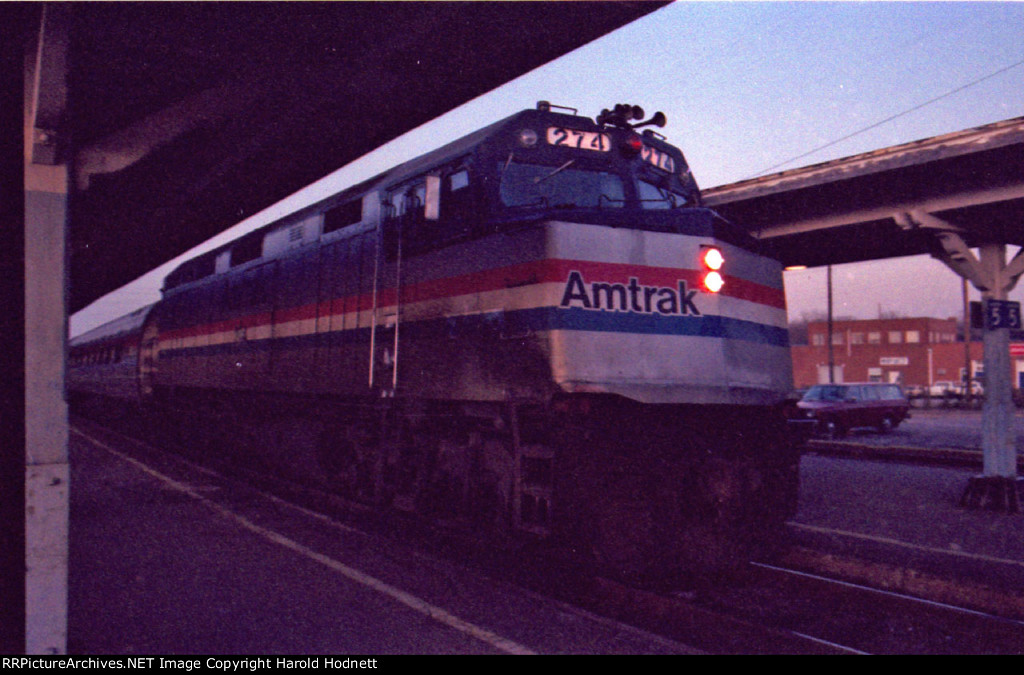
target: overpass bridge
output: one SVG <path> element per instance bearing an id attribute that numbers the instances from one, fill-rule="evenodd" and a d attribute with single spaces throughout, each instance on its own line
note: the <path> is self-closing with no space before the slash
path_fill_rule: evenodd
<path id="1" fill-rule="evenodd" d="M 984 359 L 986 382 L 982 438 L 984 473 L 969 482 L 962 502 L 1019 512 L 1024 497 L 1024 482 L 1017 476 L 1009 342 L 1011 328 L 1020 328 L 1020 307 L 1006 304 L 1008 294 L 1024 272 L 1024 248 L 1007 261 L 1007 246 L 1024 246 L 1024 117 L 1012 119 L 710 189 L 703 192 L 706 204 L 750 230 L 785 266 L 819 266 L 929 253 L 980 290 L 985 304 Z"/>

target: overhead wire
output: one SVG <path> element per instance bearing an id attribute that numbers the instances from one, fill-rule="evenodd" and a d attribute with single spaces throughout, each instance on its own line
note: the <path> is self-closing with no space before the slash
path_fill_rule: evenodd
<path id="1" fill-rule="evenodd" d="M 755 178 L 795 161 L 811 155 L 899 118 L 981 83 L 998 76 L 1014 68 L 1024 64 L 1024 58 L 1012 64 L 1001 68 L 989 74 L 967 83 L 900 112 L 801 154 L 761 170 L 746 179 Z"/>

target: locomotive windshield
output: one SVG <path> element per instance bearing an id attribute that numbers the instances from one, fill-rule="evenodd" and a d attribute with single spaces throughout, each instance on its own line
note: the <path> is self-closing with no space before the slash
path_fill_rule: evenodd
<path id="1" fill-rule="evenodd" d="M 637 182 L 639 200 L 642 208 L 647 209 L 668 209 L 691 205 L 689 197 L 681 192 L 670 187 L 660 186 L 642 179 Z"/>
<path id="2" fill-rule="evenodd" d="M 503 205 L 511 207 L 585 208 L 622 207 L 625 197 L 622 179 L 618 175 L 607 172 L 573 168 L 570 161 L 555 167 L 513 161 L 501 167 L 500 195 Z"/>
<path id="3" fill-rule="evenodd" d="M 525 111 L 506 124 L 504 132 L 491 137 L 492 144 L 482 152 L 494 173 L 483 174 L 483 181 L 496 177 L 497 189 L 493 194 L 499 207 L 509 210 L 509 217 L 518 218 L 523 212 L 550 209 L 593 209 L 609 211 L 666 211 L 700 206 L 699 190 L 680 151 L 666 142 L 664 137 L 651 131 L 637 132 L 636 128 L 651 123 L 663 125 L 665 116 L 658 114 L 648 122 L 636 124 L 630 122 L 636 115 L 634 108 L 606 112 L 596 120 L 553 112 L 545 104 L 536 111 Z M 637 226 L 646 221 L 634 220 L 632 225 Z"/>

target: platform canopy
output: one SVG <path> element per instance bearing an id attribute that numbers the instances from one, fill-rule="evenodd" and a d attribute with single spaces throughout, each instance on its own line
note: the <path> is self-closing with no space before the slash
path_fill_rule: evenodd
<path id="1" fill-rule="evenodd" d="M 939 242 L 927 228 L 919 228 L 915 214 L 927 214 L 957 228 L 967 246 L 994 243 L 1024 245 L 1024 118 L 1017 118 L 710 189 L 703 192 L 706 203 L 755 234 L 786 265 L 819 266 L 938 252 Z"/>
<path id="2" fill-rule="evenodd" d="M 401 134 L 667 4 L 660 2 L 541 2 L 71 3 L 68 105 L 60 138 L 71 140 L 77 189 L 70 218 L 70 312 L 74 311 Z"/>
<path id="3" fill-rule="evenodd" d="M 705 192 L 706 203 L 749 230 L 786 266 L 819 266 L 929 253 L 980 290 L 985 304 L 984 354 L 985 394 L 982 431 L 983 474 L 970 479 L 961 504 L 1018 512 L 1024 502 L 1024 479 L 1016 475 L 1017 457 L 1009 346 L 1010 327 L 1020 329 L 1020 305 L 1007 297 L 1024 273 L 1024 248 L 1007 261 L 1007 246 L 1024 246 L 1024 118 L 1016 118 L 712 189 Z"/>

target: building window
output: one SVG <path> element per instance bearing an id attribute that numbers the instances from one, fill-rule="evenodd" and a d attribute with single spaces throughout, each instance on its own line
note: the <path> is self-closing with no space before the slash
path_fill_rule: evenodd
<path id="1" fill-rule="evenodd" d="M 920 332 L 915 330 L 913 331 L 906 331 L 906 343 L 920 343 Z"/>
<path id="2" fill-rule="evenodd" d="M 863 332 L 854 332 L 850 334 L 850 343 L 859 345 L 860 344 L 864 344 L 864 340 L 865 336 Z"/>
<path id="3" fill-rule="evenodd" d="M 825 335 L 820 333 L 816 333 L 811 335 L 811 344 L 814 346 L 825 346 Z"/>
<path id="4" fill-rule="evenodd" d="M 881 344 L 881 336 L 880 332 L 869 332 L 867 338 L 868 336 L 868 344 Z"/>
<path id="5" fill-rule="evenodd" d="M 902 331 L 888 331 L 888 340 L 889 344 L 898 344 L 902 342 Z"/>
<path id="6" fill-rule="evenodd" d="M 832 345 L 840 345 L 844 344 L 843 333 L 833 333 L 832 338 Z"/>

